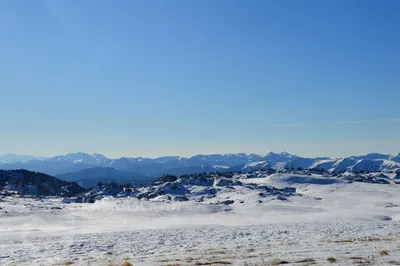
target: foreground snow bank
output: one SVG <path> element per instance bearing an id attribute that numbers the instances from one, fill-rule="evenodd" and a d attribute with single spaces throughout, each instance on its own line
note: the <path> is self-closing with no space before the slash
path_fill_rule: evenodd
<path id="1" fill-rule="evenodd" d="M 191 265 L 221 261 L 235 265 L 268 262 L 280 260 L 292 263 L 312 258 L 318 265 L 327 264 L 327 257 L 334 257 L 339 265 L 347 265 L 359 262 L 380 265 L 400 261 L 400 252 L 397 244 L 400 240 L 400 185 L 337 182 L 331 183 L 319 182 L 319 177 L 303 177 L 299 180 L 286 175 L 241 180 L 244 184 L 233 189 L 222 189 L 212 197 L 199 202 L 191 201 L 180 202 L 163 200 L 163 195 L 148 199 L 106 197 L 92 204 L 66 204 L 56 198 L 37 199 L 5 197 L 0 200 L 0 265 L 56 265 L 71 261 L 78 265 L 107 265 L 111 262 L 120 262 L 128 258 L 135 265 L 165 265 L 172 264 Z M 280 199 L 275 195 L 254 188 L 270 187 L 283 188 L 294 185 L 298 193 L 285 199 Z M 195 195 L 197 187 L 191 186 L 191 194 Z M 380 255 L 381 250 L 388 250 L 389 255 Z M 220 204 L 228 199 L 234 203 Z"/>

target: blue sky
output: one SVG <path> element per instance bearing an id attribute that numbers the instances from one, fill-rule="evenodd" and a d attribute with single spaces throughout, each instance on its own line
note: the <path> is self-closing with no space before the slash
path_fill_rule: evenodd
<path id="1" fill-rule="evenodd" d="M 111 157 L 132 156 L 188 155 L 206 153 L 286 151 L 306 156 L 342 156 L 374 152 L 392 153 L 400 151 L 400 29 L 400 1 L 337 0 L 333 1 L 210 1 L 151 1 L 17 1 L 0 1 L 0 112 L 1 116 L 0 153 L 12 152 L 47 156 L 78 151 L 102 153 Z"/>

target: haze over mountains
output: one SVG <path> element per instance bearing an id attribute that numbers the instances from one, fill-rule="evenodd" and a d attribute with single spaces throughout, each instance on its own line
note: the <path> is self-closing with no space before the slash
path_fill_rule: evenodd
<path id="1" fill-rule="evenodd" d="M 27 155 L 22 155 L 10 153 L 11 154 L 0 155 L 0 164 L 7 163 L 8 163 L 27 162 L 31 160 L 42 160 L 46 159 L 46 157 L 42 157 Z"/>

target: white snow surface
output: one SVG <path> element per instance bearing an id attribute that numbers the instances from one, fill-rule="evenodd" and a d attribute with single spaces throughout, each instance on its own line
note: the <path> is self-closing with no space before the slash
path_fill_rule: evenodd
<path id="1" fill-rule="evenodd" d="M 135 198 L 105 198 L 92 204 L 86 203 L 62 203 L 62 199 L 56 198 L 36 199 L 30 198 L 4 197 L 0 199 L 0 265 L 63 265 L 70 262 L 74 265 L 121 265 L 126 260 L 136 265 L 216 265 L 220 262 L 231 265 L 270 265 L 275 262 L 286 261 L 293 265 L 310 265 L 299 262 L 305 259 L 313 259 L 317 265 L 351 265 L 361 262 L 371 265 L 396 265 L 400 260 L 400 185 L 391 184 L 348 183 L 339 179 L 315 175 L 274 174 L 263 178 L 239 179 L 244 183 L 258 183 L 282 188 L 287 186 L 296 187 L 298 195 L 288 197 L 288 201 L 277 200 L 275 196 L 263 197 L 245 186 L 232 190 L 227 189 L 220 192 L 217 197 L 198 202 L 189 201 L 185 202 L 163 201 L 162 196 L 149 200 L 139 200 Z M 228 199 L 235 200 L 235 204 L 227 205 L 214 203 Z M 327 261 L 328 256 L 338 260 L 334 264 Z M 389 255 L 381 255 L 381 250 L 388 250 Z"/>
<path id="2" fill-rule="evenodd" d="M 226 165 L 216 165 L 212 168 L 219 169 L 229 169 L 230 167 Z"/>

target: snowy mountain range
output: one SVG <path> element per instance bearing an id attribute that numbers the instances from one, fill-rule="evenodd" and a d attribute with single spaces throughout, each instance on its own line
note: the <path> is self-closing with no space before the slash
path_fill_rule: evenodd
<path id="1" fill-rule="evenodd" d="M 21 155 L 6 155 L 0 156 L 0 169 L 8 170 L 13 169 L 24 169 L 49 174 L 65 180 L 92 184 L 99 181 L 122 181 L 127 180 L 134 181 L 139 180 L 143 182 L 148 176 L 149 180 L 167 174 L 178 175 L 206 172 L 215 172 L 238 171 L 246 172 L 254 170 L 271 168 L 278 170 L 286 168 L 321 169 L 330 172 L 351 172 L 370 171 L 395 172 L 400 170 L 400 153 L 389 155 L 374 153 L 361 156 L 355 156 L 334 159 L 326 157 L 318 158 L 306 158 L 290 154 L 286 152 L 278 153 L 271 152 L 265 155 L 240 153 L 232 154 L 197 155 L 190 157 L 168 156 L 156 158 L 145 158 L 141 157 L 133 158 L 124 157 L 116 159 L 110 159 L 101 154 L 73 153 L 48 158 L 32 157 Z"/>
<path id="2" fill-rule="evenodd" d="M 178 173 L 180 174 L 202 172 L 216 171 L 220 169 L 224 169 L 228 170 L 246 168 L 246 165 L 253 162 L 265 162 L 264 166 L 273 167 L 283 163 L 286 163 L 299 157 L 285 152 L 279 154 L 271 152 L 265 155 L 239 153 L 235 154 L 196 155 L 191 157 L 167 156 L 153 159 L 140 157 L 134 158 L 123 157 L 118 159 L 111 159 L 99 154 L 77 153 L 70 153 L 66 155 L 57 156 L 49 158 L 35 158 L 28 161 L 2 160 L 0 164 L 0 169 L 24 169 L 34 171 L 42 172 L 53 175 L 58 175 L 90 168 L 99 167 L 113 168 L 120 171 L 127 172 L 138 172 L 148 176 L 152 176 L 157 177 L 167 173 L 174 174 Z"/>

